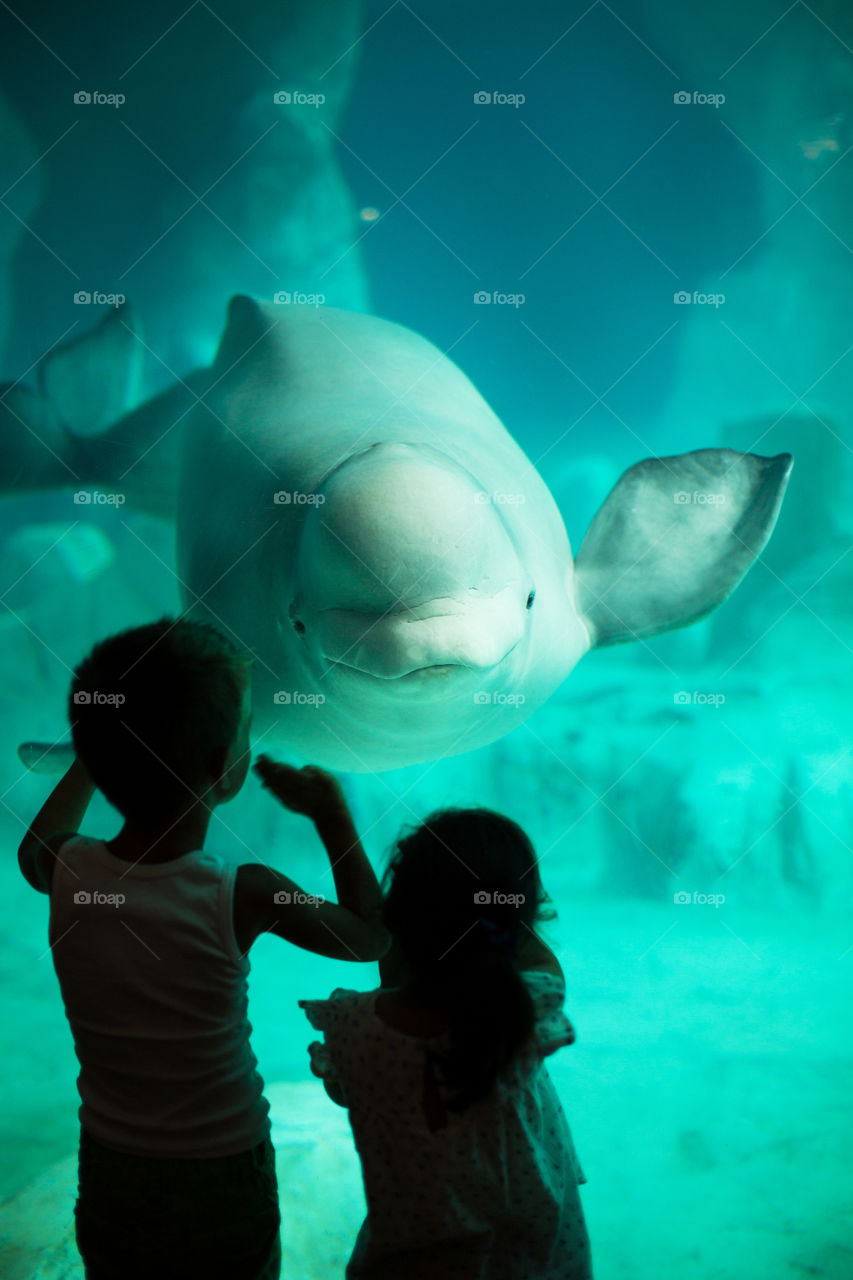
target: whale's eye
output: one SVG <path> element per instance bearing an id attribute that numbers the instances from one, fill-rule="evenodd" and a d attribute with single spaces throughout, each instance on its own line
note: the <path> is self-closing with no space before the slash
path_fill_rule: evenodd
<path id="1" fill-rule="evenodd" d="M 292 624 L 295 630 L 299 634 L 304 634 L 306 629 L 304 624 L 301 620 L 297 619 L 293 619 Z"/>
<path id="2" fill-rule="evenodd" d="M 526 607 L 527 610 L 531 609 L 535 600 L 535 590 L 531 590 L 527 598 Z"/>

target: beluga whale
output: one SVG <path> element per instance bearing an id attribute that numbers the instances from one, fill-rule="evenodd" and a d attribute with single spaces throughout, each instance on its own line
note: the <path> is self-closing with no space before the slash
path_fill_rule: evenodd
<path id="1" fill-rule="evenodd" d="M 95 485 L 123 492 L 129 505 L 176 521 L 176 574 L 186 615 L 213 623 L 253 656 L 255 724 L 265 737 L 324 767 L 358 772 L 387 770 L 465 752 L 491 743 L 524 721 L 553 694 L 588 650 L 671 632 L 705 617 L 725 600 L 761 553 L 777 519 L 792 463 L 789 453 L 771 457 L 714 448 L 640 460 L 621 476 L 593 519 L 574 560 L 560 511 L 537 470 L 462 370 L 423 336 L 379 317 L 324 307 L 284 306 L 237 295 L 229 304 L 226 326 L 213 362 L 134 408 L 126 407 L 138 346 L 127 309 L 118 309 L 89 333 L 43 358 L 36 391 L 17 385 L 0 395 L 0 483 L 7 491 Z"/>

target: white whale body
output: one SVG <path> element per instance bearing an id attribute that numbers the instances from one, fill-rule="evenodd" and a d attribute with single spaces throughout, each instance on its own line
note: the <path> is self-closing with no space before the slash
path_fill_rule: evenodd
<path id="1" fill-rule="evenodd" d="M 326 308 L 289 308 L 235 297 L 214 363 L 132 411 L 123 412 L 137 344 L 125 310 L 117 312 L 86 337 L 44 359 L 37 394 L 16 386 L 0 397 L 0 478 L 6 488 L 97 485 L 123 492 L 132 505 L 176 521 L 178 575 L 187 615 L 213 622 L 255 656 L 255 723 L 284 745 L 326 767 L 357 771 L 383 770 L 467 751 L 498 739 L 542 706 L 589 648 L 644 638 L 690 624 L 722 603 L 760 554 L 777 518 L 791 466 L 790 454 L 767 458 L 718 448 L 641 461 L 623 475 L 599 509 L 574 561 L 560 513 L 537 471 L 463 372 L 423 337 L 381 318 Z"/>

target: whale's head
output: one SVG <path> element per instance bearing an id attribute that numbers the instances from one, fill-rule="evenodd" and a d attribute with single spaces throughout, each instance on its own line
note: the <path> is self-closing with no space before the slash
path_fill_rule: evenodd
<path id="1" fill-rule="evenodd" d="M 303 522 L 287 620 L 302 644 L 309 667 L 333 672 L 336 678 L 414 688 L 429 685 L 431 697 L 442 687 L 448 691 L 501 669 L 507 685 L 523 664 L 528 620 L 536 589 L 501 510 L 462 466 L 432 447 L 416 444 L 382 443 L 348 457 L 325 476 Z"/>

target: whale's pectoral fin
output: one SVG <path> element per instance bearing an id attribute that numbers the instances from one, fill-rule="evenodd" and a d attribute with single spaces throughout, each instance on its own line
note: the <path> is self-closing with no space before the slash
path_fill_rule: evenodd
<path id="1" fill-rule="evenodd" d="M 125 304 L 110 311 L 93 330 L 47 353 L 38 365 L 38 386 L 41 397 L 53 406 L 63 425 L 75 435 L 86 436 L 97 434 L 121 416 L 137 398 L 140 378 L 143 348 L 138 339 L 129 307 Z"/>
<path id="2" fill-rule="evenodd" d="M 706 616 L 729 596 L 766 545 L 778 515 L 793 460 L 788 453 L 769 458 L 722 449 L 710 449 L 637 463 L 624 473 L 594 517 L 576 558 L 575 592 L 578 611 L 589 630 L 592 647 L 635 640 L 683 627 Z"/>

